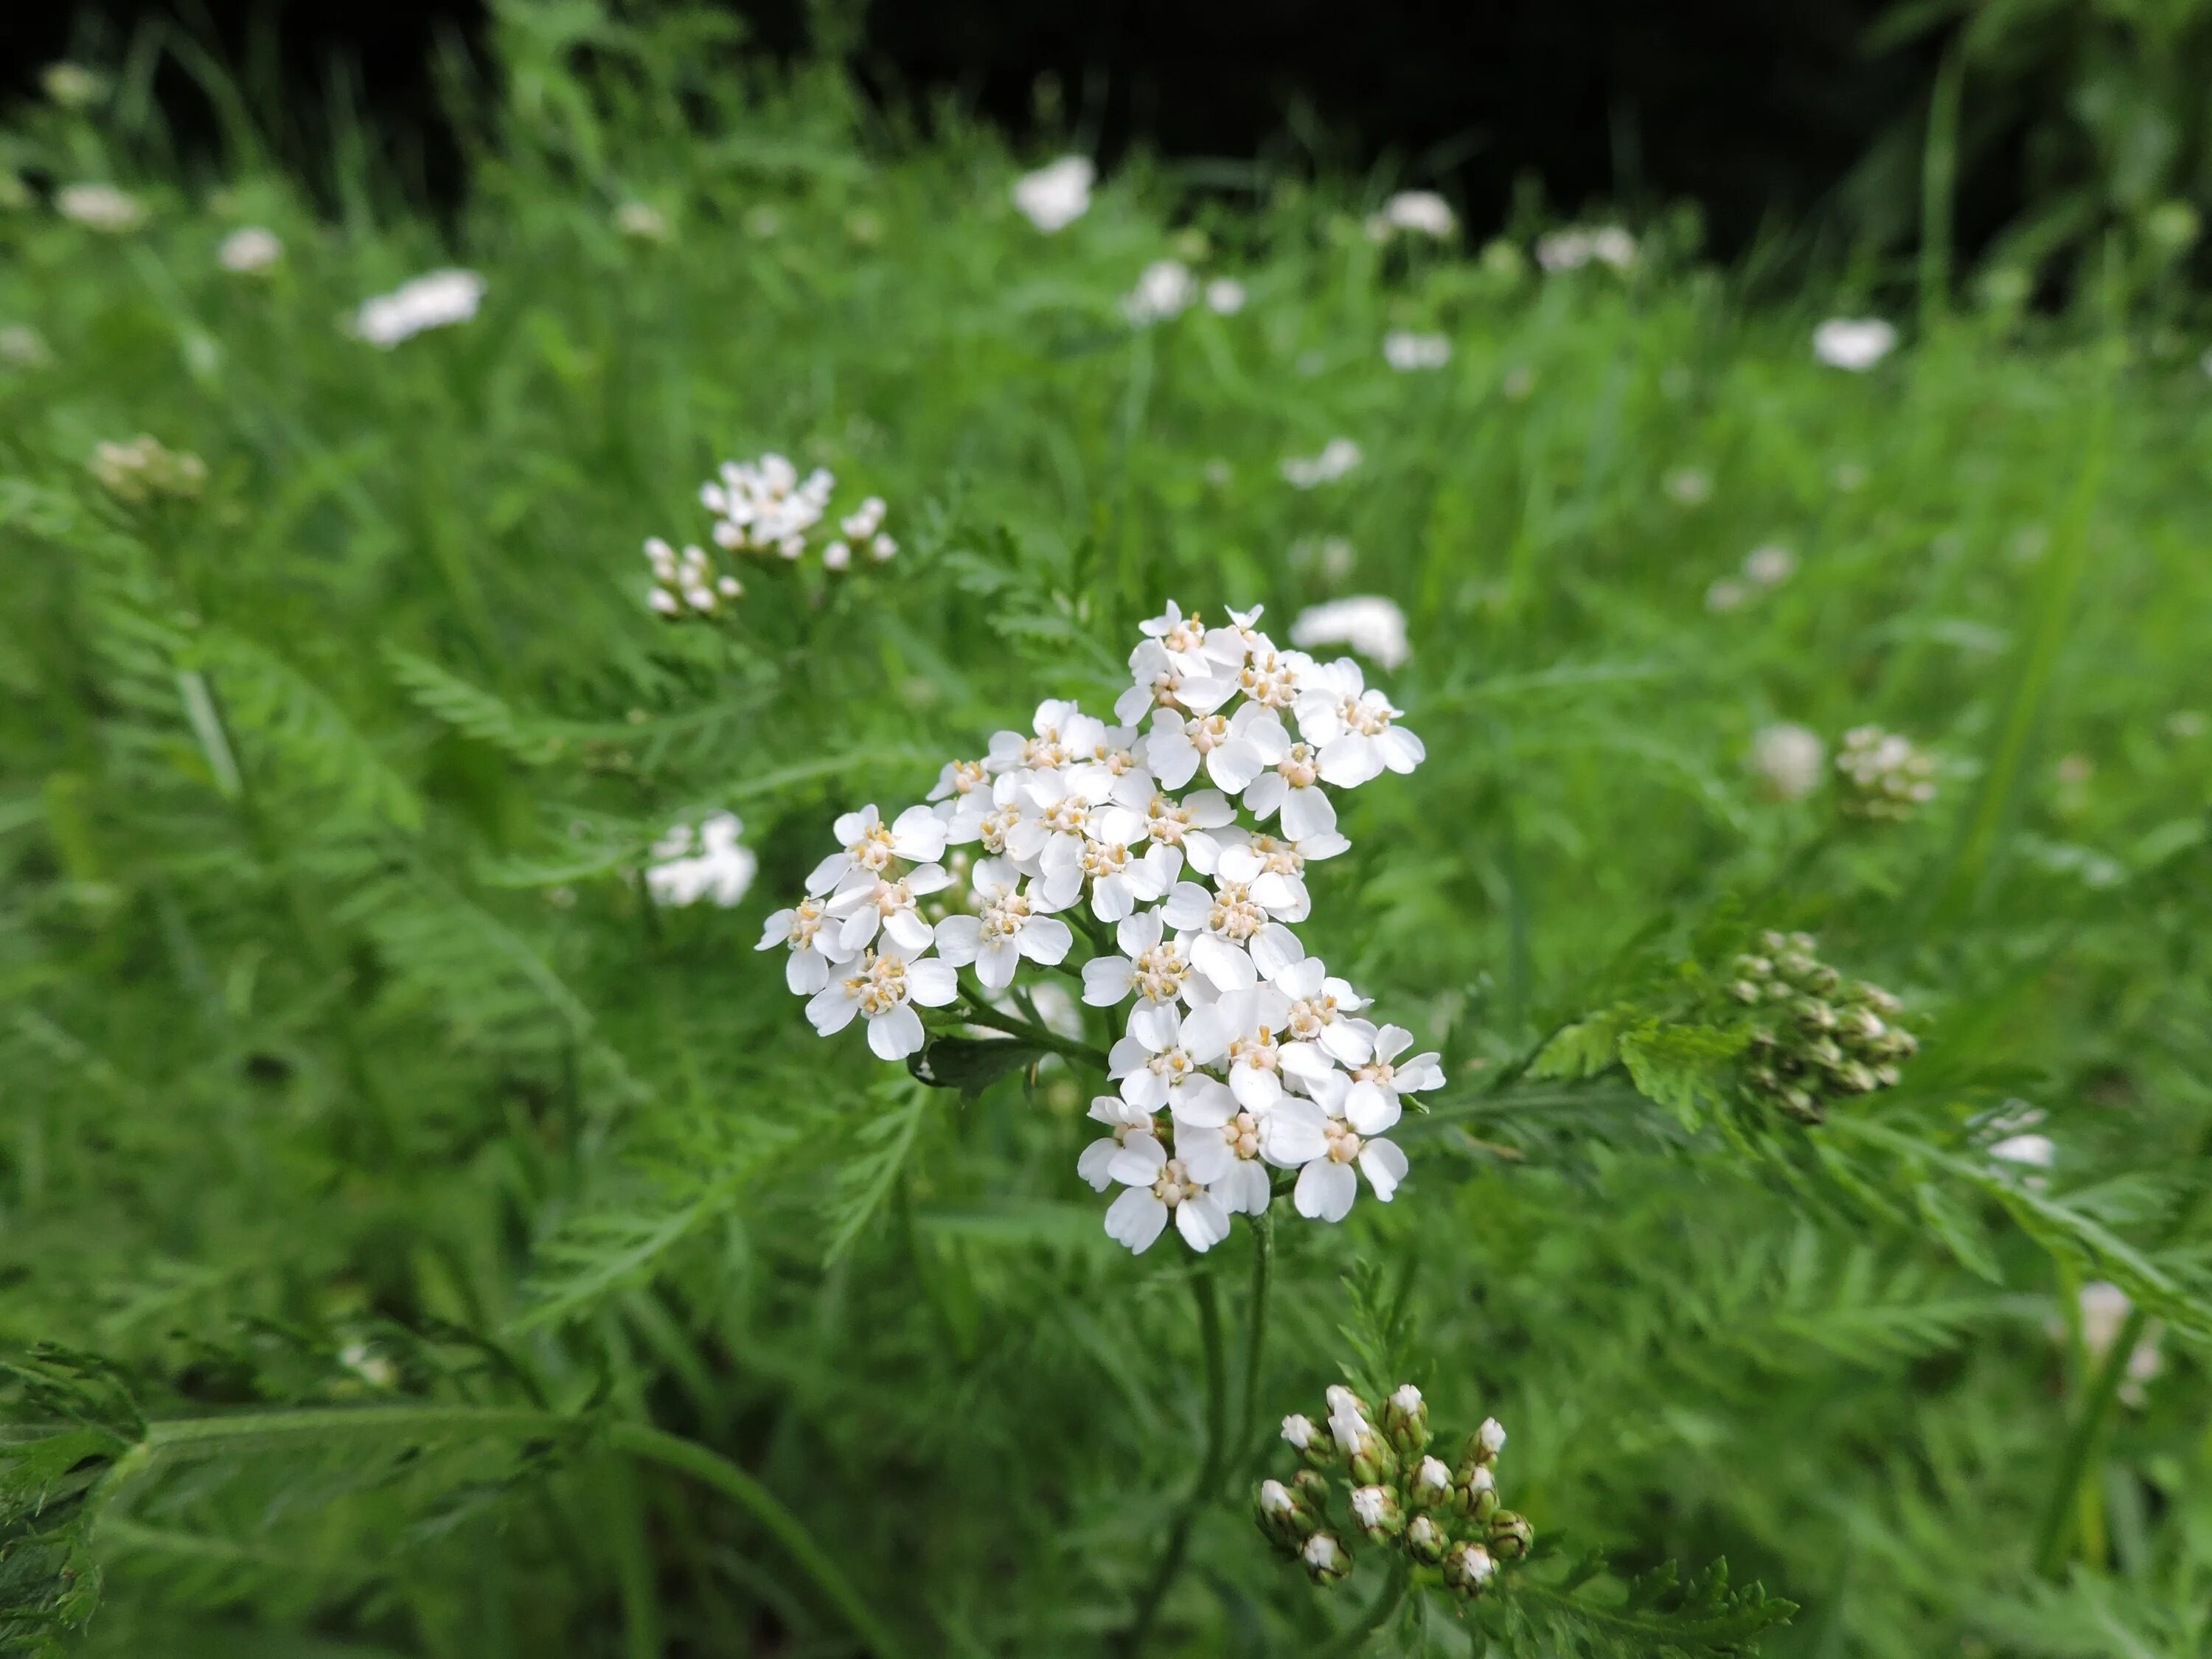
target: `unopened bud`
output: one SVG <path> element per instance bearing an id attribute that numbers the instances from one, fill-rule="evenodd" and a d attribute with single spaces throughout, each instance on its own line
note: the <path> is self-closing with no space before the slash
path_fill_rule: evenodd
<path id="1" fill-rule="evenodd" d="M 1450 1468 L 1439 1459 L 1433 1456 L 1424 1456 L 1418 1468 L 1413 1485 L 1413 1500 L 1418 1505 L 1426 1506 L 1444 1504 L 1449 1502 L 1454 1485 Z"/>
<path id="2" fill-rule="evenodd" d="M 1533 1528 L 1524 1516 L 1515 1512 L 1500 1510 L 1491 1517 L 1488 1528 L 1488 1547 L 1492 1554 L 1501 1560 L 1516 1560 L 1526 1557 L 1533 1544 Z"/>
<path id="3" fill-rule="evenodd" d="M 1407 1458 L 1418 1456 L 1426 1446 L 1429 1436 L 1427 1407 L 1419 1388 L 1407 1382 L 1394 1391 L 1386 1402 L 1382 1416 L 1382 1429 L 1395 1450 Z"/>
<path id="4" fill-rule="evenodd" d="M 1433 1565 L 1441 1559 L 1448 1541 L 1446 1535 L 1430 1516 L 1419 1514 L 1407 1525 L 1405 1534 L 1407 1551 L 1414 1559 L 1425 1565 Z"/>
<path id="5" fill-rule="evenodd" d="M 1313 1445 L 1316 1431 L 1312 1421 L 1303 1414 L 1294 1413 L 1285 1417 L 1281 1422 L 1281 1437 L 1301 1453 Z"/>
<path id="6" fill-rule="evenodd" d="M 1494 1460 L 1508 1440 L 1506 1431 L 1495 1418 L 1486 1418 L 1480 1426 L 1474 1438 L 1481 1453 L 1480 1461 L 1486 1462 Z"/>
<path id="7" fill-rule="evenodd" d="M 1350 1504 L 1357 1520 L 1370 1538 L 1380 1541 L 1395 1535 L 1402 1528 L 1404 1516 L 1396 1494 L 1388 1487 L 1379 1485 L 1366 1485 L 1352 1490 Z"/>
<path id="8" fill-rule="evenodd" d="M 1262 1482 L 1255 1496 L 1255 1516 L 1261 1532 L 1285 1553 L 1296 1553 L 1319 1525 L 1319 1513 L 1306 1502 L 1305 1495 L 1273 1479 Z"/>
<path id="9" fill-rule="evenodd" d="M 1316 1584 L 1330 1583 L 1341 1579 L 1351 1571 L 1352 1563 L 1349 1553 L 1334 1536 L 1324 1532 L 1316 1532 L 1307 1539 L 1300 1552 L 1300 1559 L 1309 1575 Z"/>
<path id="10" fill-rule="evenodd" d="M 1496 1571 L 1496 1563 L 1484 1545 L 1470 1541 L 1455 1547 L 1443 1557 L 1443 1570 L 1445 1581 L 1462 1595 L 1470 1598 L 1480 1595 Z"/>

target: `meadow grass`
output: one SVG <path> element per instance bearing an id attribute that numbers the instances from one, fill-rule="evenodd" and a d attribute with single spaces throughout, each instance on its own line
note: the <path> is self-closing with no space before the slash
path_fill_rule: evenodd
<path id="1" fill-rule="evenodd" d="M 144 203 L 143 227 L 107 234 L 31 203 L 0 216 L 0 325 L 30 330 L 0 373 L 3 1061 L 0 1336 L 107 1357 L 22 1360 L 13 1420 L 99 1424 L 127 1478 L 43 1579 L 37 1538 L 80 1494 L 63 1456 L 10 1485 L 12 1640 L 104 1577 L 84 1650 L 226 1656 L 1097 1652 L 1121 1641 L 1195 1477 L 1206 1486 L 1145 1651 L 1305 1654 L 1354 1626 L 1380 1571 L 1326 1595 L 1267 1554 L 1245 1510 L 1256 1446 L 1340 1375 L 1420 1382 L 1441 1414 L 1510 1426 L 1506 1492 L 1544 1538 L 1618 1550 L 1612 1573 L 1716 1562 L 1802 1609 L 1765 1650 L 1798 1655 L 2197 1653 L 2212 1553 L 2202 1345 L 2212 1325 L 2201 1210 L 2212 1018 L 2203 945 L 2212 611 L 2205 376 L 2152 301 L 1929 310 L 1916 338 L 1863 374 L 1824 367 L 1808 345 L 1827 296 L 1749 305 L 1676 223 L 1645 227 L 1636 265 L 1540 274 L 1520 251 L 1366 234 L 1384 181 L 1132 162 L 1050 237 L 1008 200 L 1022 159 L 945 107 L 921 136 L 819 66 L 783 74 L 728 54 L 707 21 L 520 9 L 501 22 L 500 93 L 467 104 L 468 193 L 450 216 L 413 204 L 361 134 L 322 179 L 277 167 L 239 114 L 219 178 L 168 153 L 130 61 L 110 103 L 12 111 L 1 153 L 42 186 L 112 182 Z M 1413 653 L 1384 683 L 1430 756 L 1345 807 L 1358 852 L 1317 869 L 1310 944 L 1443 1051 L 1452 1085 L 1400 1130 L 1413 1172 L 1395 1203 L 1280 1234 L 1269 1346 L 1216 1461 L 1189 1279 L 1242 1320 L 1251 1247 L 1127 1256 L 1073 1172 L 1091 1079 L 1056 1066 L 965 1099 L 815 1036 L 755 938 L 806 877 L 836 811 L 905 803 L 1048 694 L 1110 702 L 1135 623 L 1163 606 L 1266 604 L 1271 625 L 1346 593 L 1401 604 Z M 1662 1006 L 1708 941 L 1765 927 L 1811 930 L 1825 959 L 1903 998 L 1922 1041 L 1900 1083 L 1804 1126 L 1723 1107 L 1698 1060 L 1523 1067 L 1563 1025 Z M 696 486 L 720 460 L 776 448 L 889 501 L 898 557 L 843 576 L 759 563 L 726 622 L 669 626 L 647 612 L 643 538 L 700 538 Z M 1845 820 L 1833 784 L 1784 802 L 1746 759 L 1759 730 L 1899 731 L 1937 757 L 1938 797 L 1902 823 Z M 665 830 L 738 812 L 760 872 L 738 908 L 653 906 L 636 874 Z M 486 279 L 477 316 L 380 350 L 343 326 L 363 300 L 447 264 Z M 144 434 L 206 463 L 197 500 L 119 501 L 87 466 L 98 444 Z M 1715 1650 L 1660 1621 L 1486 1626 L 1498 1652 Z M 1248 302 L 1133 327 L 1121 303 L 1147 264 L 1241 281 Z M 2123 1286 L 2160 1368 L 2120 1386 L 2077 1312 L 2085 1283 Z M 1375 1634 L 1376 1653 L 1473 1651 L 1441 1598 Z M 1364 459 L 1340 480 L 1295 489 L 1281 467 L 1347 436 Z M 273 270 L 233 274 L 217 246 L 247 223 L 282 238 Z M 1449 337 L 1443 368 L 1394 371 L 1382 341 L 1400 328 Z M 2056 1147 L 2047 1169 L 1990 1154 L 2025 1127 Z M 630 201 L 665 216 L 665 240 L 618 228 Z M 1765 545 L 1795 566 L 1764 586 L 1742 565 Z"/>

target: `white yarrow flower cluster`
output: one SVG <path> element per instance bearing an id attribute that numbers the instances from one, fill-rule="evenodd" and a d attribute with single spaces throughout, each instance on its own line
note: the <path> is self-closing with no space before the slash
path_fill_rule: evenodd
<path id="1" fill-rule="evenodd" d="M 1408 331 L 1395 331 L 1386 333 L 1382 343 L 1382 354 L 1389 367 L 1396 372 L 1406 373 L 1439 369 L 1448 365 L 1453 353 L 1450 339 L 1442 333 L 1423 333 Z"/>
<path id="2" fill-rule="evenodd" d="M 447 268 L 412 279 L 389 294 L 369 299 L 360 307 L 353 321 L 353 331 L 363 340 L 387 350 L 420 333 L 465 323 L 475 317 L 486 289 L 485 279 L 474 271 Z"/>
<path id="3" fill-rule="evenodd" d="M 283 258 L 283 244 L 275 233 L 264 227 L 250 226 L 235 230 L 224 239 L 218 250 L 218 259 L 223 269 L 235 275 L 252 276 L 264 276 L 273 271 Z"/>
<path id="4" fill-rule="evenodd" d="M 678 908 L 707 899 L 722 908 L 734 907 L 748 890 L 757 870 L 757 856 L 738 841 L 743 824 L 736 816 L 725 812 L 708 817 L 696 830 L 680 824 L 654 843 L 652 851 L 656 862 L 646 868 L 647 887 L 655 903 Z"/>
<path id="5" fill-rule="evenodd" d="M 1096 177 L 1096 167 L 1088 158 L 1069 155 L 1017 179 L 1011 194 L 1016 208 L 1040 231 L 1051 235 L 1082 216 L 1089 209 L 1091 191 Z"/>
<path id="6" fill-rule="evenodd" d="M 1410 655 L 1407 620 L 1401 606 L 1384 596 L 1362 595 L 1328 601 L 1301 612 L 1292 623 L 1290 635 L 1292 644 L 1306 649 L 1329 645 L 1346 645 L 1366 656 L 1389 672 L 1401 666 Z"/>
<path id="7" fill-rule="evenodd" d="M 1887 321 L 1880 318 L 1853 319 L 1836 318 L 1821 322 L 1814 331 L 1812 344 L 1815 357 L 1824 364 L 1852 372 L 1868 372 L 1890 354 L 1898 343 L 1898 330 Z"/>
<path id="8" fill-rule="evenodd" d="M 1540 236 L 1534 247 L 1538 264 L 1547 273 L 1577 270 L 1595 262 L 1624 271 L 1636 264 L 1638 248 L 1635 239 L 1626 229 L 1616 225 L 1595 227 L 1576 226 Z"/>
<path id="9" fill-rule="evenodd" d="M 57 192 L 54 200 L 57 210 L 65 219 L 106 234 L 125 234 L 142 228 L 148 217 L 146 208 L 135 198 L 113 185 L 103 183 L 82 183 L 67 185 Z"/>
<path id="10" fill-rule="evenodd" d="M 1371 240 L 1384 241 L 1401 233 L 1411 233 L 1438 240 L 1449 240 L 1456 231 L 1456 216 L 1448 202 L 1439 194 L 1424 190 L 1398 192 L 1389 198 L 1381 211 L 1367 219 L 1364 230 Z"/>
<path id="11" fill-rule="evenodd" d="M 772 555 L 790 562 L 800 560 L 823 527 L 837 483 L 833 473 L 818 467 L 803 477 L 787 458 L 772 453 L 749 462 L 726 461 L 700 491 L 701 503 L 715 517 L 709 538 L 724 552 Z M 647 538 L 643 550 L 655 582 L 647 601 L 653 611 L 672 618 L 714 615 L 743 593 L 742 583 L 705 549 L 694 544 L 678 550 L 659 537 Z M 836 522 L 836 532 L 821 545 L 821 563 L 834 573 L 849 569 L 860 556 L 879 564 L 896 556 L 899 544 L 883 529 L 888 510 L 883 499 L 871 495 Z"/>
<path id="12" fill-rule="evenodd" d="M 1082 933 L 1095 946 L 1077 973 L 1089 1007 L 1123 1010 L 1106 1069 L 1115 1091 L 1091 1103 L 1102 1133 L 1079 1158 L 1077 1172 L 1097 1191 L 1121 1188 L 1105 1218 L 1109 1236 L 1140 1252 L 1172 1224 L 1201 1252 L 1227 1237 L 1232 1217 L 1268 1208 L 1273 1170 L 1296 1171 L 1292 1203 L 1301 1215 L 1334 1223 L 1351 1211 L 1362 1181 L 1387 1202 L 1407 1172 L 1405 1156 L 1387 1137 L 1409 1097 L 1442 1086 L 1437 1054 L 1414 1052 L 1410 1031 L 1362 1017 L 1369 1000 L 1307 951 L 1293 928 L 1310 913 L 1305 866 L 1346 850 L 1331 794 L 1420 764 L 1425 748 L 1351 658 L 1322 663 L 1259 632 L 1257 608 L 1211 627 L 1171 604 L 1143 628 L 1111 725 L 1064 700 L 1039 704 L 1028 732 L 999 732 L 981 758 L 948 763 L 928 798 L 886 823 L 872 805 L 837 819 L 838 850 L 813 871 L 803 901 L 769 917 L 759 948 L 787 951 L 787 981 L 825 1036 L 861 1017 L 878 1056 L 903 1060 L 927 1041 L 918 1008 L 946 1008 L 960 999 L 959 969 L 974 975 L 969 1014 L 996 1006 L 1026 966 L 1061 968 Z"/>
<path id="13" fill-rule="evenodd" d="M 1200 290 L 1197 279 L 1182 262 L 1170 258 L 1153 262 L 1142 271 L 1134 288 L 1122 301 L 1123 313 L 1132 325 L 1140 327 L 1179 315 L 1198 300 Z"/>
<path id="14" fill-rule="evenodd" d="M 1295 489 L 1309 489 L 1343 478 L 1364 461 L 1364 450 L 1350 437 L 1340 436 L 1332 439 L 1313 457 L 1286 457 L 1280 465 L 1281 477 Z"/>

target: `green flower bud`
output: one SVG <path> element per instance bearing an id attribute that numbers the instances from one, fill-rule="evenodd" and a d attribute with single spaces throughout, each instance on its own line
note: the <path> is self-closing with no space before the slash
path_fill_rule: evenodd
<path id="1" fill-rule="evenodd" d="M 1526 1557 L 1533 1545 L 1533 1528 L 1524 1516 L 1515 1512 L 1500 1510 L 1490 1518 L 1487 1536 L 1488 1549 L 1499 1560 L 1516 1560 Z"/>
<path id="2" fill-rule="evenodd" d="M 1497 1571 L 1497 1563 L 1482 1543 L 1469 1541 L 1453 1546 L 1443 1559 L 1442 1568 L 1445 1582 L 1462 1595 L 1470 1599 L 1480 1595 Z"/>
<path id="3" fill-rule="evenodd" d="M 1352 1564 L 1349 1551 L 1332 1534 L 1317 1531 L 1305 1540 L 1299 1552 L 1300 1561 L 1316 1584 L 1328 1584 L 1340 1580 L 1351 1572 Z"/>
<path id="4" fill-rule="evenodd" d="M 1428 1411 L 1419 1389 L 1408 1382 L 1395 1390 L 1384 1405 L 1382 1429 L 1394 1449 L 1404 1459 L 1418 1458 L 1425 1449 L 1429 1437 Z"/>
<path id="5" fill-rule="evenodd" d="M 1370 1538 L 1380 1542 L 1397 1535 L 1404 1525 L 1404 1513 L 1396 1492 L 1390 1488 L 1381 1485 L 1366 1485 L 1353 1489 L 1350 1500 L 1353 1515 Z"/>
<path id="6" fill-rule="evenodd" d="M 1286 1553 L 1295 1554 L 1319 1526 L 1319 1514 L 1306 1502 L 1304 1494 L 1273 1479 L 1261 1482 L 1255 1494 L 1255 1517 L 1262 1534 Z"/>
<path id="7" fill-rule="evenodd" d="M 1449 1543 L 1448 1536 L 1430 1516 L 1418 1514 L 1407 1527 L 1405 1539 L 1407 1553 L 1419 1564 L 1433 1566 L 1441 1560 Z"/>

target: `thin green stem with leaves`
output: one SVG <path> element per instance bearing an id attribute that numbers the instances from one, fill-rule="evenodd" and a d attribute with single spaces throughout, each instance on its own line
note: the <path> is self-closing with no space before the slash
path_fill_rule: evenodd
<path id="1" fill-rule="evenodd" d="M 1063 1036 L 1043 1025 L 1004 1013 L 983 1003 L 969 1000 L 958 1005 L 954 1014 L 958 1022 L 988 1027 L 1104 1072 L 1109 1064 L 1106 1053 L 1088 1044 Z"/>
<path id="2" fill-rule="evenodd" d="M 104 1516 L 119 1513 L 127 1486 L 161 1463 L 242 1454 L 290 1443 L 396 1437 L 419 1443 L 464 1437 L 553 1440 L 592 1431 L 590 1423 L 537 1410 L 434 1405 L 313 1408 L 152 1422 L 140 1440 L 123 1451 L 100 1483 L 98 1495 Z M 869 1607 L 853 1584 L 799 1519 L 764 1486 L 720 1452 L 639 1422 L 617 1422 L 599 1431 L 608 1448 L 689 1475 L 736 1504 L 776 1540 L 847 1625 L 878 1659 L 902 1659 L 904 1647 Z"/>
<path id="3" fill-rule="evenodd" d="M 1257 1445 L 1265 1443 L 1254 1435 L 1267 1335 L 1273 1267 L 1274 1242 L 1271 1206 L 1251 1218 L 1255 1237 L 1254 1277 L 1247 1322 L 1242 1390 L 1235 1433 L 1249 1449 L 1237 1462 L 1240 1468 L 1255 1454 Z"/>
<path id="4" fill-rule="evenodd" d="M 1402 1554 L 1394 1557 L 1389 1576 L 1368 1611 L 1354 1624 L 1314 1653 L 1313 1659 L 1346 1659 L 1363 1651 L 1374 1635 L 1390 1621 L 1405 1602 L 1411 1589 L 1411 1570 L 1407 1559 Z"/>
<path id="5" fill-rule="evenodd" d="M 1123 1634 L 1120 1649 L 1127 1655 L 1140 1652 L 1164 1601 L 1183 1567 L 1191 1532 L 1200 1511 L 1215 1492 L 1225 1458 L 1227 1397 L 1224 1343 L 1217 1297 L 1212 1274 L 1200 1269 L 1190 1278 L 1203 1355 L 1206 1401 L 1206 1447 L 1200 1471 L 1175 1514 L 1161 1555 L 1139 1594 L 1134 1615 Z"/>

